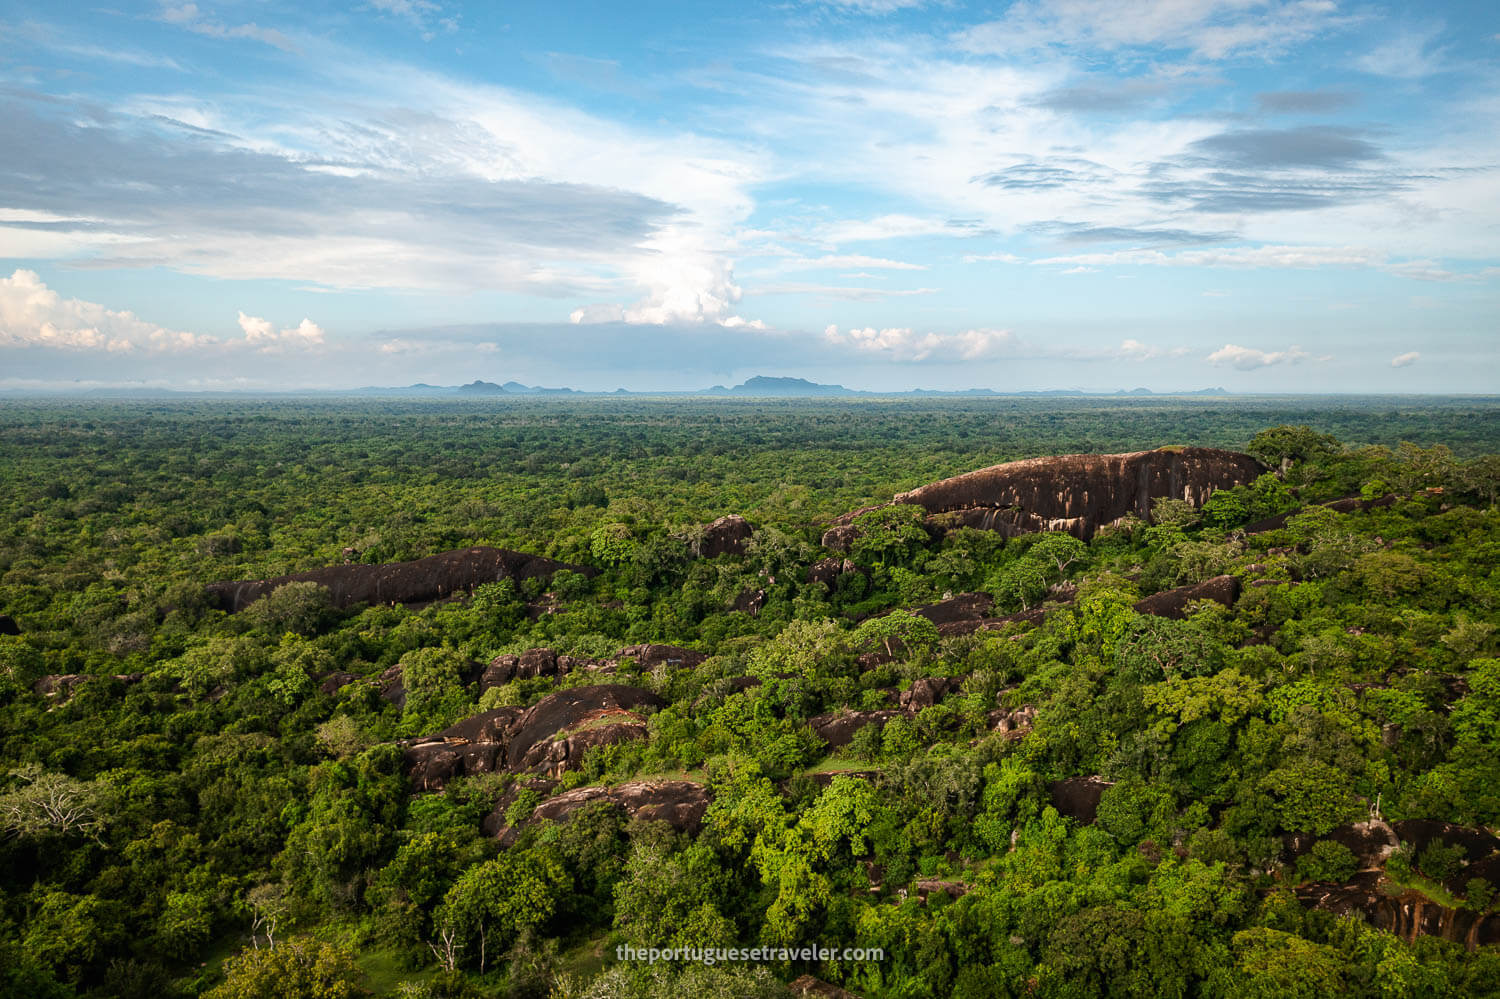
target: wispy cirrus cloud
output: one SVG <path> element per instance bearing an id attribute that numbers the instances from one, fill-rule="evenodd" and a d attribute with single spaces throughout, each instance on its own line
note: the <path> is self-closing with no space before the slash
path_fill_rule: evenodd
<path id="1" fill-rule="evenodd" d="M 160 20 L 204 36 L 232 40 L 249 40 L 259 42 L 289 53 L 296 53 L 300 50 L 289 37 L 278 29 L 263 27 L 254 22 L 227 24 L 204 14 L 196 3 L 189 2 L 178 5 L 164 4 L 160 13 Z"/>

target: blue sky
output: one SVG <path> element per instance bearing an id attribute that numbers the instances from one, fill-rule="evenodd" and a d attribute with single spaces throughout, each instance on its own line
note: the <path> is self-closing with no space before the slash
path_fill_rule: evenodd
<path id="1" fill-rule="evenodd" d="M 795 375 L 863 388 L 1190 389 L 1216 385 L 1243 392 L 1497 392 L 1500 378 L 1500 9 L 1491 3 L 1370 4 L 1333 0 L 1037 0 L 979 5 L 889 0 L 751 3 L 461 3 L 450 0 L 372 0 L 342 3 L 174 2 L 103 6 L 0 2 L 0 389 L 129 384 L 209 389 L 343 387 L 488 380 L 647 390 L 703 387 L 756 374 Z"/>

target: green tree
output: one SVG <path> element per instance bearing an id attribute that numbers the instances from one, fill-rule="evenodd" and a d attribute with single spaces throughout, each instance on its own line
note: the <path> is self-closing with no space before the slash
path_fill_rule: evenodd
<path id="1" fill-rule="evenodd" d="M 1306 425 L 1281 425 L 1258 432 L 1246 447 L 1249 453 L 1267 465 L 1285 470 L 1291 462 L 1307 460 L 1336 454 L 1342 448 L 1337 439 L 1330 435 L 1321 433 Z"/>
<path id="2" fill-rule="evenodd" d="M 858 531 L 850 549 L 857 560 L 877 562 L 882 565 L 899 565 L 908 563 L 916 553 L 929 543 L 930 537 L 924 525 L 926 510 L 917 504 L 893 504 L 868 511 L 854 518 L 853 524 Z"/>
<path id="3" fill-rule="evenodd" d="M 309 936 L 292 937 L 274 947 L 245 949 L 225 962 L 223 982 L 204 994 L 204 999 L 353 999 L 363 993 L 354 955 L 346 949 Z"/>
<path id="4" fill-rule="evenodd" d="M 928 618 L 898 609 L 888 614 L 865 620 L 856 630 L 853 637 L 855 642 L 866 647 L 877 644 L 884 648 L 887 654 L 894 656 L 893 642 L 899 643 L 909 653 L 918 649 L 936 644 L 940 636 L 936 625 Z"/>

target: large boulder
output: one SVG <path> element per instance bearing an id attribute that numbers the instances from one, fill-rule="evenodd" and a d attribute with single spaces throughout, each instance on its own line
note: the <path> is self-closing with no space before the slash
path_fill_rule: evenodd
<path id="1" fill-rule="evenodd" d="M 211 602 L 234 614 L 288 582 L 313 582 L 327 589 L 331 606 L 342 609 L 361 604 L 421 604 L 447 599 L 459 594 L 470 593 L 478 586 L 508 578 L 519 580 L 550 576 L 564 568 L 587 576 L 597 575 L 598 569 L 564 563 L 534 555 L 493 547 L 474 547 L 435 555 L 413 561 L 372 565 L 337 565 L 269 579 L 213 583 L 205 588 Z"/>
<path id="2" fill-rule="evenodd" d="M 731 514 L 719 518 L 704 527 L 701 539 L 697 545 L 696 555 L 703 558 L 713 558 L 724 554 L 743 555 L 747 550 L 747 544 L 754 532 L 754 526 L 741 515 Z"/>
<path id="3" fill-rule="evenodd" d="M 1088 776 L 1051 781 L 1050 796 L 1053 805 L 1061 815 L 1073 818 L 1086 824 L 1095 821 L 1098 806 L 1104 792 L 1114 784 L 1098 776 Z"/>
<path id="4" fill-rule="evenodd" d="M 1149 519 L 1152 501 L 1158 498 L 1182 499 L 1200 506 L 1215 490 L 1249 483 L 1268 469 L 1250 455 L 1210 448 L 1187 447 L 1108 455 L 1071 455 L 1030 459 L 993 466 L 926 485 L 894 497 L 893 503 L 921 505 L 929 514 L 931 526 L 949 530 L 965 526 L 998 531 L 1010 536 L 1041 531 L 1066 531 L 1087 541 L 1100 529 L 1117 523 L 1132 514 Z M 840 517 L 824 540 L 826 547 L 846 548 L 852 540 L 852 522 L 861 510 Z"/>
<path id="5" fill-rule="evenodd" d="M 1178 619 L 1184 618 L 1192 601 L 1212 600 L 1231 608 L 1240 595 L 1241 585 L 1237 576 L 1221 575 L 1199 583 L 1160 592 L 1138 601 L 1134 606 L 1136 613 Z"/>
<path id="6" fill-rule="evenodd" d="M 859 995 L 805 973 L 790 983 L 788 987 L 793 996 L 809 999 L 861 999 Z"/>
<path id="7" fill-rule="evenodd" d="M 1340 915 L 1358 915 L 1376 928 L 1392 933 L 1410 943 L 1419 935 L 1431 936 L 1461 944 L 1471 951 L 1480 946 L 1500 943 L 1500 919 L 1493 914 L 1480 915 L 1467 908 L 1449 908 L 1415 891 L 1403 891 L 1388 881 L 1379 870 L 1358 872 L 1346 883 L 1311 882 L 1298 885 L 1294 892 L 1303 905 Z"/>
<path id="8" fill-rule="evenodd" d="M 563 690 L 547 696 L 520 715 L 509 730 L 506 755 L 507 765 L 513 771 L 537 769 L 555 772 L 577 766 L 586 748 L 630 738 L 644 738 L 646 734 L 642 709 L 659 708 L 665 703 L 660 697 L 644 689 L 621 685 L 596 685 Z M 593 729 L 612 730 L 590 735 Z M 562 748 L 553 748 L 556 742 L 563 742 Z"/>
<path id="9" fill-rule="evenodd" d="M 949 694 L 958 690 L 963 682 L 961 677 L 927 677 L 915 680 L 910 688 L 899 695 L 898 704 L 903 711 L 914 714 L 937 703 Z"/>
<path id="10" fill-rule="evenodd" d="M 844 710 L 813 717 L 808 720 L 814 733 L 832 748 L 836 749 L 848 745 L 856 732 L 868 725 L 884 726 L 891 718 L 904 717 L 904 712 L 896 710 L 868 711 Z"/>
<path id="11" fill-rule="evenodd" d="M 539 804 L 523 825 L 541 822 L 566 822 L 577 812 L 590 804 L 605 802 L 622 809 L 629 817 L 650 821 L 664 821 L 679 832 L 696 833 L 711 801 L 707 787 L 699 782 L 680 780 L 637 780 L 609 787 L 593 786 L 574 789 L 547 799 Z M 486 832 L 500 837 L 503 843 L 513 840 L 517 831 L 506 827 L 501 807 L 483 824 Z"/>
<path id="12" fill-rule="evenodd" d="M 628 658 L 633 659 L 639 667 L 650 669 L 659 666 L 693 668 L 703 663 L 708 657 L 704 653 L 671 645 L 653 644 L 641 644 L 622 648 L 615 654 L 617 660 Z"/>
<path id="13" fill-rule="evenodd" d="M 404 768 L 417 791 L 438 790 L 455 777 L 502 770 L 555 777 L 580 765 L 589 748 L 647 737 L 645 711 L 665 703 L 650 691 L 623 685 L 606 684 L 568 689 L 548 695 L 529 708 L 501 707 L 477 714 L 439 732 L 404 744 Z"/>

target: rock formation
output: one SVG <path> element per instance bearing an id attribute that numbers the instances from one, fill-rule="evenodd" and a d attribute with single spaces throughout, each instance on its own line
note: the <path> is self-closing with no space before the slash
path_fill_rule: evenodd
<path id="1" fill-rule="evenodd" d="M 616 653 L 616 658 L 620 660 L 628 658 L 633 659 L 640 668 L 651 669 L 661 665 L 677 668 L 693 668 L 703 663 L 708 658 L 704 653 L 671 645 L 653 644 L 642 644 L 623 648 Z"/>
<path id="2" fill-rule="evenodd" d="M 1086 541 L 1102 528 L 1119 522 L 1131 513 L 1147 519 L 1154 498 L 1175 498 L 1201 505 L 1214 490 L 1249 483 L 1267 469 L 1250 455 L 1210 448 L 1165 448 L 1151 451 L 1109 455 L 1070 455 L 1009 462 L 946 479 L 895 496 L 893 503 L 919 505 L 929 513 L 929 525 L 947 530 L 965 526 L 999 531 L 1009 536 L 1040 531 L 1067 531 Z M 826 547 L 846 547 L 852 538 L 849 528 L 859 511 L 841 516 L 822 541 Z"/>
<path id="3" fill-rule="evenodd" d="M 1103 794 L 1114 783 L 1097 776 L 1085 776 L 1052 781 L 1050 787 L 1051 802 L 1061 815 L 1073 818 L 1087 824 L 1095 820 L 1098 806 Z"/>
<path id="4" fill-rule="evenodd" d="M 438 733 L 411 742 L 404 750 L 404 768 L 417 791 L 438 790 L 454 777 L 503 770 L 555 776 L 578 767 L 587 751 L 594 747 L 648 736 L 642 709 L 660 707 L 665 702 L 649 691 L 631 686 L 607 684 L 566 689 L 547 696 L 529 708 L 503 707 L 476 715 Z"/>
<path id="5" fill-rule="evenodd" d="M 595 568 L 563 563 L 533 555 L 492 547 L 476 547 L 438 554 L 414 561 L 371 565 L 337 565 L 269 579 L 213 583 L 205 588 L 211 602 L 234 614 L 285 583 L 309 581 L 328 589 L 332 606 L 342 609 L 359 604 L 419 604 L 445 599 L 506 578 L 521 579 L 548 577 L 563 568 L 589 576 L 598 574 Z"/>
<path id="6" fill-rule="evenodd" d="M 1177 619 L 1185 618 L 1189 603 L 1199 600 L 1212 600 L 1229 607 L 1233 606 L 1241 591 L 1240 579 L 1231 575 L 1221 575 L 1200 583 L 1159 592 L 1137 602 L 1133 607 L 1137 613 Z"/>
<path id="7" fill-rule="evenodd" d="M 695 554 L 703 558 L 713 558 L 723 554 L 744 555 L 747 550 L 746 546 L 754 531 L 754 526 L 741 515 L 731 514 L 719 518 L 704 527 L 701 539 L 695 547 Z"/>
<path id="8" fill-rule="evenodd" d="M 787 985 L 793 996 L 808 999 L 862 999 L 858 995 L 808 974 L 804 974 Z"/>

